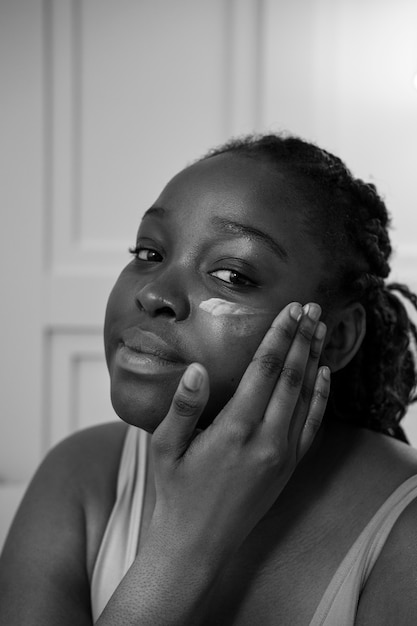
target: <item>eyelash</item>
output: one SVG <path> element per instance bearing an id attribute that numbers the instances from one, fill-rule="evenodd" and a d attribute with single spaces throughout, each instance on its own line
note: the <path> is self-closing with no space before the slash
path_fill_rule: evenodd
<path id="1" fill-rule="evenodd" d="M 230 269 L 226 268 L 221 268 L 210 272 L 210 275 L 222 282 L 226 284 L 235 285 L 243 287 L 255 286 L 255 283 L 243 274 L 235 270 Z M 144 246 L 137 245 L 129 249 L 129 252 L 135 256 L 137 260 L 144 262 L 153 263 L 159 263 L 162 259 L 162 255 L 154 249 Z M 159 256 L 160 260 L 145 259 L 141 259 L 138 255 L 142 252 L 150 252 L 155 254 Z M 219 272 L 225 272 L 229 273 L 230 277 L 237 278 L 237 282 L 233 282 L 233 280 L 226 280 L 214 275 Z"/>
<path id="2" fill-rule="evenodd" d="M 224 268 L 210 272 L 210 275 L 223 282 L 227 284 L 247 287 L 250 286 L 254 286 L 253 282 L 243 274 L 234 270 Z M 237 277 L 240 282 L 234 282 L 231 280 L 228 281 L 213 275 L 217 272 L 226 272 Z"/>
<path id="3" fill-rule="evenodd" d="M 135 256 L 139 261 L 148 262 L 160 262 L 158 259 L 158 261 L 147 259 L 141 259 L 139 256 L 140 253 L 145 251 L 152 252 L 159 256 L 162 260 L 162 256 L 160 253 L 153 249 L 145 246 L 141 246 L 137 245 L 129 249 L 129 252 Z"/>

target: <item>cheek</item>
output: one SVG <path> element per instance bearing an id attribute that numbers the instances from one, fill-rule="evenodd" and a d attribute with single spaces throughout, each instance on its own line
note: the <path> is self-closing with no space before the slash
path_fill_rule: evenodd
<path id="1" fill-rule="evenodd" d="M 120 327 L 125 317 L 131 315 L 131 311 L 134 310 L 134 299 L 131 295 L 134 290 L 127 274 L 126 267 L 117 280 L 110 293 L 107 302 L 104 324 L 104 341 L 106 352 L 106 358 L 108 358 L 108 352 L 116 337 L 119 337 Z"/>
<path id="2" fill-rule="evenodd" d="M 201 355 L 199 360 L 204 364 L 208 372 L 210 383 L 210 398 L 200 422 L 201 427 L 207 426 L 234 394 L 239 383 L 252 358 L 274 318 L 273 314 L 268 317 L 258 316 L 221 315 L 217 316 L 204 314 L 199 316 L 198 329 L 201 345 L 198 351 Z"/>
<path id="3" fill-rule="evenodd" d="M 202 362 L 207 366 L 211 381 L 222 381 L 225 385 L 240 379 L 251 359 L 266 333 L 275 316 L 274 314 L 228 315 L 213 315 L 203 311 L 199 316 L 197 333 L 202 342 L 201 349 Z"/>
<path id="4" fill-rule="evenodd" d="M 266 330 L 274 317 L 276 313 L 263 309 L 258 309 L 238 304 L 217 298 L 212 298 L 200 303 L 199 308 L 207 324 L 221 332 L 225 332 L 226 335 L 238 337 L 253 335 L 265 334 Z"/>
<path id="5" fill-rule="evenodd" d="M 104 345 L 107 364 L 109 368 L 109 361 L 111 353 L 111 349 L 114 342 L 113 337 L 117 323 L 119 307 L 119 301 L 117 297 L 117 284 L 113 289 L 108 299 L 105 314 L 104 327 L 103 331 L 104 337 Z"/>
<path id="6" fill-rule="evenodd" d="M 269 319 L 265 319 L 265 316 L 255 317 L 257 316 L 241 316 L 235 315 L 233 316 L 206 316 L 202 319 L 203 335 L 208 334 L 214 338 L 227 344 L 241 344 L 243 338 L 247 338 L 256 342 L 257 338 L 261 339 L 265 334 L 270 325 Z"/>

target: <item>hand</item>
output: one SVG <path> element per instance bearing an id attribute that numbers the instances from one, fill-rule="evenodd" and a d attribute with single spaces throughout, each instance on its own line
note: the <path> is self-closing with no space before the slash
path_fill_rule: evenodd
<path id="1" fill-rule="evenodd" d="M 196 431 L 197 422 L 207 402 L 209 391 L 208 375 L 202 364 L 191 364 L 186 371 L 175 394 L 168 414 L 155 431 L 152 440 L 155 469 L 156 503 L 152 525 L 177 545 L 195 545 L 212 553 L 229 553 L 236 549 L 273 504 L 287 483 L 298 463 L 310 446 L 320 426 L 329 393 L 329 370 L 318 366 L 326 330 L 325 324 L 318 321 L 321 313 L 320 307 L 313 303 L 305 307 L 293 302 L 282 310 L 271 326 L 248 367 L 233 397 L 205 431 Z"/>

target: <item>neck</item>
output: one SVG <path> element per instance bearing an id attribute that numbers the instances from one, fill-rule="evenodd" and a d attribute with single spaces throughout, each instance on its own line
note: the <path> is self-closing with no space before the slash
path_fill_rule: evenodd
<path id="1" fill-rule="evenodd" d="M 296 514 L 305 514 L 307 508 L 314 508 L 321 499 L 332 487 L 339 477 L 341 469 L 345 466 L 348 458 L 353 454 L 357 438 L 359 434 L 359 429 L 336 421 L 332 422 L 328 420 L 320 429 L 310 449 L 302 460 L 301 460 L 285 488 L 267 515 L 283 521 L 293 521 Z"/>

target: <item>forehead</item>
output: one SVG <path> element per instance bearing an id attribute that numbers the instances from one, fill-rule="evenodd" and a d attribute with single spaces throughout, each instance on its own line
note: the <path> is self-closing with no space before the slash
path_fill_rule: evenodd
<path id="1" fill-rule="evenodd" d="M 205 214 L 215 214 L 245 218 L 260 225 L 265 222 L 267 227 L 278 220 L 297 222 L 301 226 L 303 201 L 295 186 L 288 178 L 284 172 L 266 162 L 256 160 L 252 158 L 233 155 L 226 153 L 200 161 L 183 170 L 172 179 L 164 189 L 155 204 L 181 212 L 189 212 L 189 218 L 203 207 Z"/>

